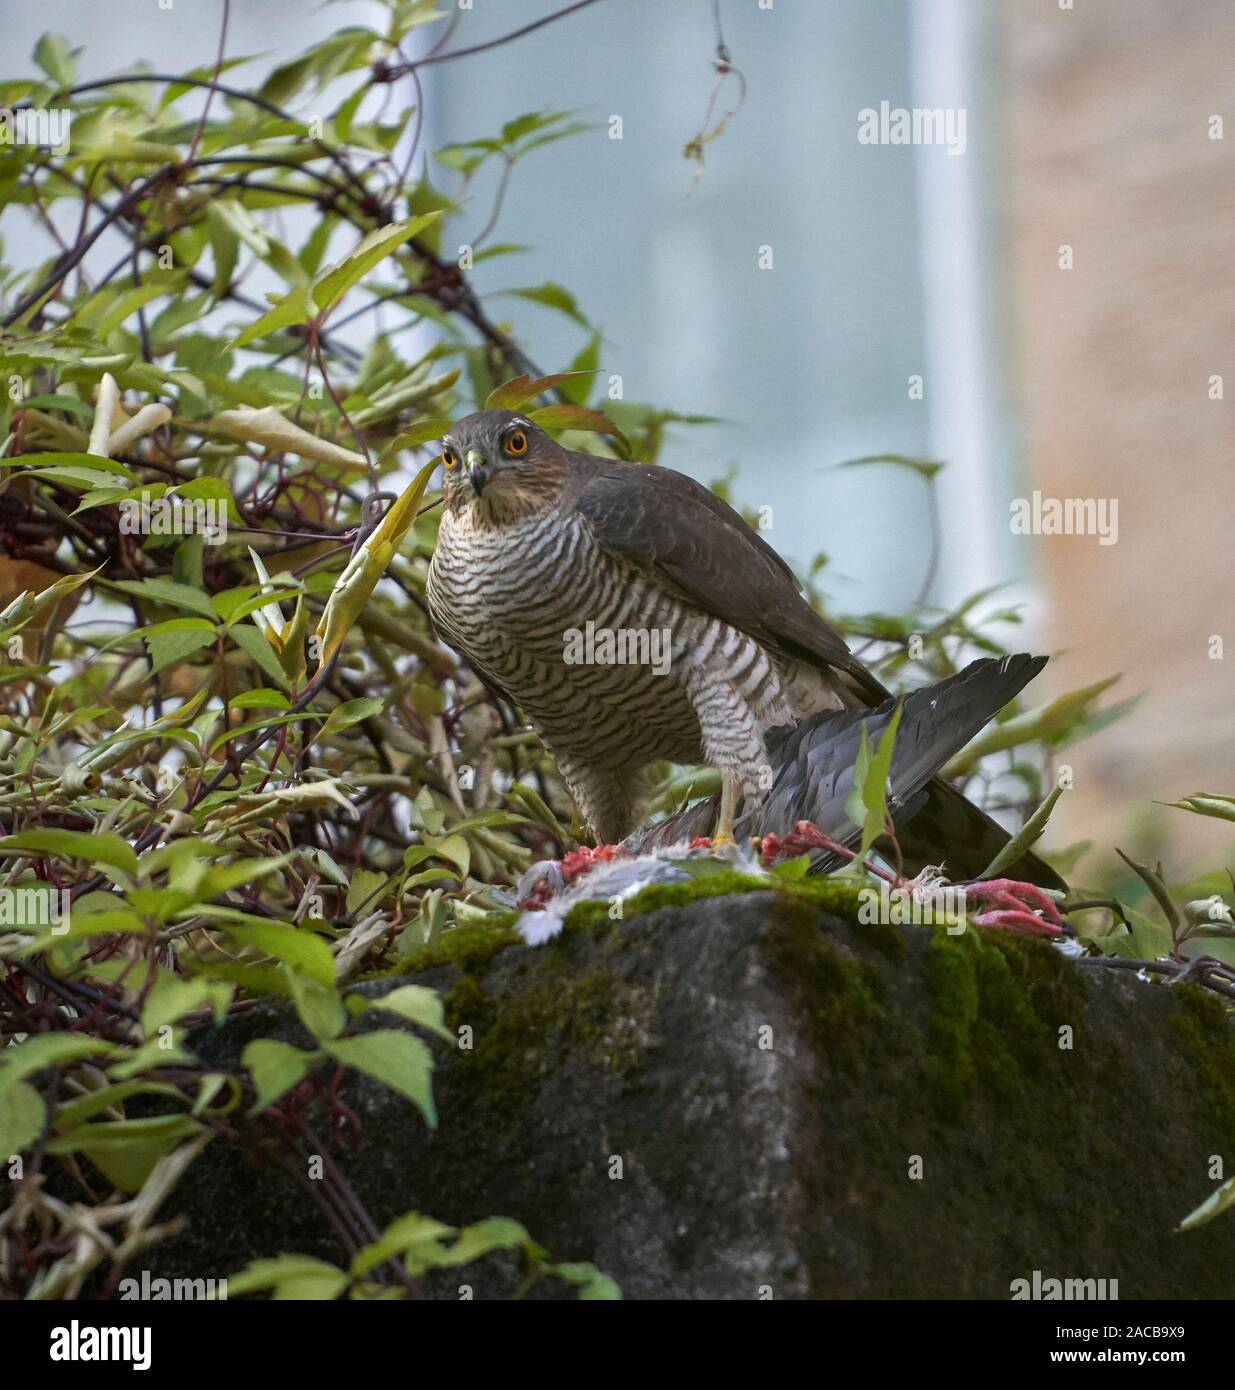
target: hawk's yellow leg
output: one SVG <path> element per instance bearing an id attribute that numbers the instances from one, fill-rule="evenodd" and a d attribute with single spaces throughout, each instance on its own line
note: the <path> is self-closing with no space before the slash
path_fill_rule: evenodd
<path id="1" fill-rule="evenodd" d="M 733 774 L 722 773 L 722 784 L 720 808 L 714 833 L 712 839 L 714 845 L 719 844 L 731 845 L 735 843 L 733 831 L 739 791 L 737 778 Z"/>

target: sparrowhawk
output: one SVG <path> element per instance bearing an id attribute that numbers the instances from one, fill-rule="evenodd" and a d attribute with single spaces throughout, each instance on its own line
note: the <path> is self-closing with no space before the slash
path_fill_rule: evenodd
<path id="1" fill-rule="evenodd" d="M 618 842 L 637 823 L 644 769 L 658 760 L 712 764 L 722 776 L 716 837 L 729 839 L 744 795 L 744 824 L 784 768 L 784 732 L 827 713 L 881 705 L 889 693 L 806 601 L 789 567 L 731 507 L 701 484 L 674 470 L 570 452 L 525 417 L 507 410 L 481 410 L 458 421 L 442 439 L 444 509 L 426 593 L 438 631 L 489 685 L 523 710 L 552 754 L 583 818 L 601 842 Z M 897 836 L 907 865 L 945 862 L 954 878 L 977 876 L 1007 840 L 1006 832 L 948 783 L 934 775 L 916 790 L 912 821 Z M 1014 869 L 1044 886 L 1063 886 L 1050 867 L 1028 855 Z M 1037 670 L 1036 665 L 1008 684 L 1007 699 Z"/>

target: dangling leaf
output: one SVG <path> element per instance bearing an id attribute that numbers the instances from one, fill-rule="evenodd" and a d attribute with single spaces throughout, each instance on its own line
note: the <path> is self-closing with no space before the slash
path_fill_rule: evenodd
<path id="1" fill-rule="evenodd" d="M 319 312 L 330 309 L 375 266 L 426 227 L 441 214 L 437 212 L 430 212 L 399 222 L 372 231 L 338 264 L 317 276 L 310 287 L 310 295 Z"/>
<path id="2" fill-rule="evenodd" d="M 534 380 L 525 374 L 507 381 L 493 390 L 485 400 L 485 408 L 518 410 L 527 402 L 553 389 L 563 382 L 581 376 L 589 376 L 591 372 L 568 372 L 550 375 Z"/>
<path id="3" fill-rule="evenodd" d="M 1016 863 L 1043 834 L 1052 812 L 1064 789 L 1062 785 L 1057 785 L 1037 808 L 1017 833 L 1004 846 L 979 877 L 984 878 L 994 878 L 1010 865 Z"/>
<path id="4" fill-rule="evenodd" d="M 318 661 L 323 666 L 329 662 L 354 624 L 412 524 L 429 480 L 439 463 L 434 458 L 422 468 L 412 483 L 391 507 L 345 568 L 330 595 L 315 634 L 319 642 Z"/>
<path id="5" fill-rule="evenodd" d="M 1179 1228 L 1180 1232 L 1191 1230 L 1205 1224 L 1227 1209 L 1235 1205 L 1235 1178 L 1230 1178 L 1182 1221 Z"/>
<path id="6" fill-rule="evenodd" d="M 615 437 L 629 450 L 629 441 L 618 425 L 602 412 L 584 406 L 569 404 L 563 404 L 539 408 L 528 413 L 528 417 L 532 422 L 549 431 L 571 429 L 586 430 Z"/>
<path id="7" fill-rule="evenodd" d="M 861 727 L 861 739 L 858 757 L 855 763 L 853 787 L 846 805 L 846 811 L 852 821 L 862 827 L 862 840 L 857 862 L 861 863 L 868 849 L 885 830 L 889 817 L 886 798 L 894 743 L 904 703 L 898 702 L 876 750 L 872 753 L 865 721 Z"/>
<path id="8" fill-rule="evenodd" d="M 351 470 L 362 470 L 368 466 L 364 455 L 314 435 L 289 421 L 273 405 L 259 409 L 247 407 L 222 412 L 211 421 L 211 426 L 221 434 L 244 443 L 254 443 L 278 452 L 292 452 L 305 459 L 340 465 Z"/>

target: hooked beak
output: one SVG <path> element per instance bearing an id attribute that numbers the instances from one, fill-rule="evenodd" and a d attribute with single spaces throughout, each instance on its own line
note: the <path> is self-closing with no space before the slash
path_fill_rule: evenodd
<path id="1" fill-rule="evenodd" d="M 478 450 L 472 449 L 467 452 L 466 463 L 469 478 L 476 495 L 480 495 L 490 476 L 490 471 L 485 456 Z"/>

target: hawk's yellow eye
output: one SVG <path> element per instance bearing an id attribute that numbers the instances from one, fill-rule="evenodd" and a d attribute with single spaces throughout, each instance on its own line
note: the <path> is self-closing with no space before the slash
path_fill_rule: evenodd
<path id="1" fill-rule="evenodd" d="M 448 469 L 452 469 L 458 465 L 458 457 L 452 449 L 448 447 L 443 449 L 442 454 L 443 465 Z"/>
<path id="2" fill-rule="evenodd" d="M 505 439 L 505 447 L 508 454 L 517 457 L 526 453 L 528 445 L 527 434 L 522 430 L 516 430 Z"/>

